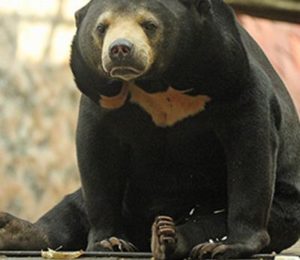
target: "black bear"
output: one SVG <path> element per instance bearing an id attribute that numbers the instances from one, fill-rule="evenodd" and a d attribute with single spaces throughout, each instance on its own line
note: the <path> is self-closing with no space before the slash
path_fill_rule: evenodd
<path id="1" fill-rule="evenodd" d="M 300 232 L 300 138 L 299 119 L 284 85 L 257 44 L 238 23 L 231 9 L 221 0 L 93 0 L 76 13 L 77 31 L 72 45 L 71 66 L 77 86 L 82 92 L 77 133 L 77 152 L 82 184 L 82 188 L 71 195 L 66 196 L 64 200 L 33 224 L 2 212 L 0 218 L 0 249 L 37 249 L 62 246 L 67 250 L 83 248 L 92 251 L 110 250 L 115 251 L 152 251 L 155 259 L 181 259 L 190 255 L 194 260 L 209 257 L 244 257 L 261 252 L 278 252 L 290 246 L 298 240 Z"/>

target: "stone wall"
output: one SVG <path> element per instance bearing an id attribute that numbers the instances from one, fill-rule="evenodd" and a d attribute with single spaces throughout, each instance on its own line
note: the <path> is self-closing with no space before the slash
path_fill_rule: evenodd
<path id="1" fill-rule="evenodd" d="M 75 86 L 69 69 L 68 62 L 70 44 L 74 30 L 73 12 L 88 0 L 0 0 L 0 134 L 0 211 L 7 211 L 30 220 L 34 220 L 60 200 L 63 196 L 79 187 L 79 180 L 75 152 L 75 133 L 79 93 Z M 299 27 L 286 24 L 270 22 L 242 16 L 242 21 L 260 42 L 286 80 L 295 99 L 300 105 L 300 60 Z"/>

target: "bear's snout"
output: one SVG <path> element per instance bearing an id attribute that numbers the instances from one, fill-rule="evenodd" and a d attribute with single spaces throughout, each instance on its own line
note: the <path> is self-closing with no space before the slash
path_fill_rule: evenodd
<path id="1" fill-rule="evenodd" d="M 113 39 L 112 43 L 105 45 L 108 46 L 104 49 L 102 61 L 102 65 L 105 71 L 109 73 L 110 77 L 123 79 L 123 80 L 127 81 L 137 77 L 143 74 L 149 67 L 149 54 L 145 51 L 147 50 L 147 46 L 141 44 L 137 41 L 130 40 L 122 37 L 122 38 Z"/>
<path id="2" fill-rule="evenodd" d="M 125 39 L 117 39 L 110 45 L 109 50 L 109 55 L 112 61 L 121 61 L 125 59 L 130 57 L 132 53 L 133 48 L 134 44 L 129 41 Z"/>

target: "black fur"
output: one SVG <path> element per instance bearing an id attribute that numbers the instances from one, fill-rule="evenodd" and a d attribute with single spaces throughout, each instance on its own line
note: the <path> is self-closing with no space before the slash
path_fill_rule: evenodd
<path id="1" fill-rule="evenodd" d="M 212 100 L 203 112 L 180 122 L 171 127 L 162 128 L 155 125 L 147 113 L 138 106 L 128 102 L 119 109 L 110 111 L 101 108 L 98 103 L 100 95 L 113 96 L 119 92 L 122 85 L 122 81 L 110 79 L 87 64 L 78 43 L 79 32 L 75 37 L 72 47 L 71 67 L 78 87 L 84 93 L 81 100 L 77 136 L 77 152 L 82 184 L 81 190 L 67 197 L 55 208 L 39 220 L 35 226 L 42 227 L 52 249 L 63 244 L 66 249 L 76 249 L 85 247 L 89 250 L 102 250 L 98 242 L 113 236 L 129 241 L 142 250 L 149 250 L 150 226 L 158 215 L 168 215 L 174 219 L 177 226 L 178 243 L 177 249 L 167 257 L 180 259 L 187 256 L 193 247 L 212 238 L 228 237 L 224 243 L 226 249 L 218 253 L 225 258 L 247 256 L 260 252 L 280 251 L 296 242 L 300 233 L 300 135 L 299 120 L 286 88 L 257 44 L 237 22 L 231 9 L 221 1 L 155 0 L 151 1 L 131 1 L 129 5 L 144 5 L 152 11 L 158 12 L 163 22 L 177 25 L 166 31 L 165 39 L 171 39 L 176 32 L 180 36 L 169 46 L 162 45 L 158 48 L 177 48 L 166 53 L 161 50 L 159 61 L 165 58 L 168 66 L 160 71 L 156 63 L 150 71 L 136 80 L 136 84 L 150 93 L 166 90 L 170 86 L 180 90 L 192 89 L 188 95 L 209 95 Z M 78 32 L 83 20 L 91 19 L 95 12 L 88 9 L 101 10 L 102 2 L 105 7 L 129 2 L 120 0 L 109 1 L 93 1 L 77 15 Z M 226 209 L 217 215 L 213 212 L 220 209 Z M 193 214 L 189 215 L 192 208 L 196 208 Z"/>

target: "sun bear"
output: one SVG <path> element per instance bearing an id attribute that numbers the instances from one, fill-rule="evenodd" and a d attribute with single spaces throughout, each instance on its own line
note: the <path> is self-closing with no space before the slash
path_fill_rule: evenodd
<path id="1" fill-rule="evenodd" d="M 54 249 L 60 246 L 65 250 L 85 249 L 91 251 L 152 251 L 155 259 L 182 259 L 189 256 L 194 260 L 209 257 L 234 258 L 245 257 L 262 252 L 278 252 L 290 246 L 298 240 L 300 232 L 300 137 L 299 120 L 286 88 L 257 44 L 237 22 L 232 10 L 222 0 L 92 0 L 76 13 L 77 30 L 72 44 L 71 67 L 76 83 L 82 94 L 77 132 L 77 153 L 82 185 L 81 189 L 67 196 L 55 207 L 33 224 L 5 213 L 0 216 L 0 248 L 32 250 L 50 247 Z"/>

